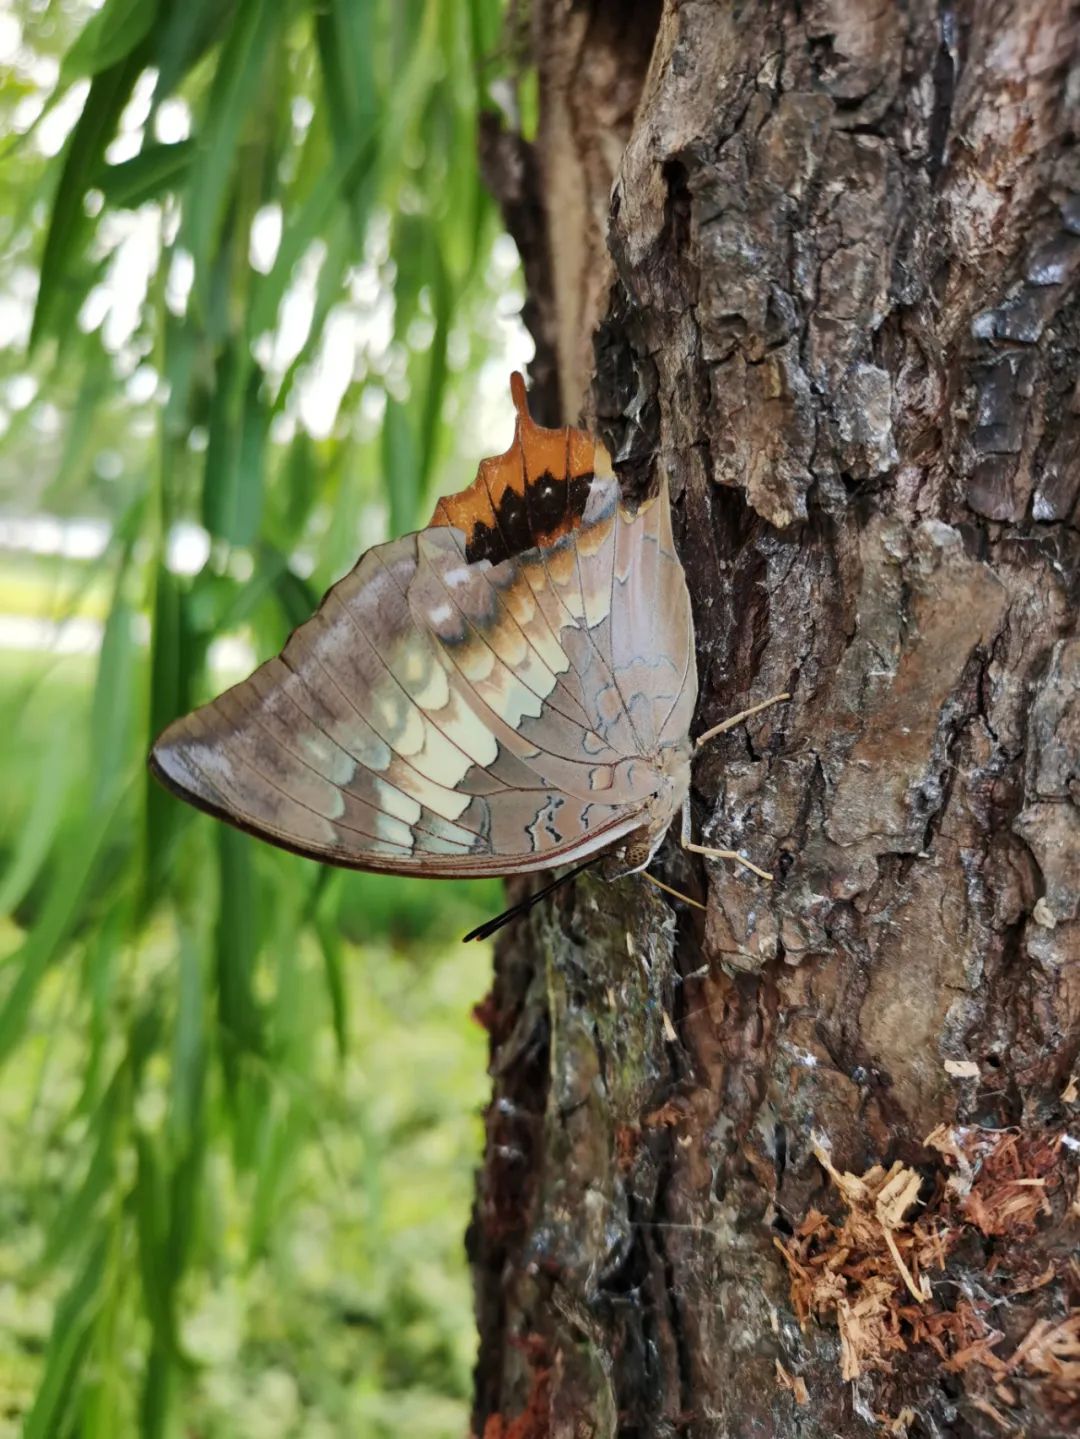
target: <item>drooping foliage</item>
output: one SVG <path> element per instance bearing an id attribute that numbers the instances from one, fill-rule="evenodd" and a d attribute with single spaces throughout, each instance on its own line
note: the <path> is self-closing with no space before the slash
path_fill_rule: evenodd
<path id="1" fill-rule="evenodd" d="M 54 1315 L 8 1411 L 29 1436 L 166 1434 L 180 1413 L 219 1433 L 199 1396 L 216 1282 L 246 1263 L 255 1290 L 274 1294 L 282 1226 L 334 1172 L 333 1125 L 364 1128 L 338 1161 L 365 1218 L 357 1267 L 372 1291 L 340 1300 L 345 1326 L 390 1326 L 393 1340 L 341 1359 L 338 1420 L 356 1424 L 344 1370 L 371 1361 L 386 1388 L 466 1389 L 468 1356 L 433 1294 L 442 1229 L 432 1229 L 424 1265 L 381 1200 L 380 1156 L 412 1154 L 417 1132 L 442 1117 L 464 1147 L 480 1090 L 456 1024 L 483 965 L 450 974 L 435 944 L 498 899 L 326 872 L 188 814 L 145 775 L 148 742 L 167 721 L 277 647 L 364 545 L 415 525 L 436 488 L 458 482 L 482 450 L 475 400 L 490 355 L 505 343 L 515 268 L 477 170 L 475 121 L 500 81 L 501 0 L 108 0 L 98 8 L 68 0 L 17 0 L 0 35 L 7 57 L 0 95 L 6 180 L 0 214 L 0 397 L 5 535 L 29 536 L 0 587 L 0 606 L 52 647 L 45 653 L 1 653 L 6 750 L 0 858 L 0 1062 L 18 1077 L 0 1111 L 5 1145 L 25 1138 L 35 1236 L 34 1291 Z M 424 993 L 448 1027 L 450 1085 L 431 1075 L 430 1108 L 365 1062 L 397 1018 L 415 1030 Z M 280 1365 L 300 1318 L 266 1302 L 266 1366 Z M 401 1409 L 384 1417 L 373 1380 L 370 1431 L 407 1432 Z M 411 1200 L 420 1234 L 439 1217 L 440 1196 Z M 24 1260 L 0 1246 L 0 1292 Z M 393 1284 L 375 1263 L 399 1245 Z M 415 956 L 395 945 L 404 933 L 427 939 Z M 417 993 L 395 1005 L 386 976 Z M 304 1404 L 296 1432 L 319 1432 Z"/>

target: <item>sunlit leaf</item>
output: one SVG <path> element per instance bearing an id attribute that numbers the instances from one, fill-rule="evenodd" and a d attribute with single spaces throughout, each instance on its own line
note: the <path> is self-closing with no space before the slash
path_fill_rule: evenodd
<path id="1" fill-rule="evenodd" d="M 286 13 L 279 0 L 237 0 L 236 16 L 219 57 L 205 115 L 197 155 L 190 168 L 180 243 L 194 256 L 196 287 L 207 307 L 211 299 L 208 284 L 211 253 L 227 207 L 229 182 L 234 170 L 241 133 L 255 111 L 261 82 Z"/>
<path id="2" fill-rule="evenodd" d="M 33 803 L 29 814 L 24 816 L 15 836 L 15 847 L 4 873 L 0 878 L 0 913 L 9 913 L 16 907 L 39 872 L 54 840 L 62 818 L 71 777 L 69 760 L 71 749 L 67 723 L 56 725 L 52 734 L 41 748 L 40 763 L 33 791 Z"/>
<path id="3" fill-rule="evenodd" d="M 80 254 L 90 228 L 84 209 L 84 196 L 96 180 L 104 152 L 145 60 L 142 46 L 95 76 L 84 106 L 66 147 L 62 168 L 56 180 L 55 196 L 40 266 L 40 278 L 30 339 L 31 348 L 42 338 L 54 316 L 57 295 L 75 258 Z"/>
<path id="4" fill-rule="evenodd" d="M 129 765 L 134 735 L 135 659 L 134 612 L 124 593 L 124 576 L 121 572 L 103 635 L 91 714 L 91 751 L 93 758 L 93 804 L 108 804 L 123 780 Z"/>
<path id="5" fill-rule="evenodd" d="M 154 23 L 158 12 L 158 0 L 107 0 L 106 4 L 90 19 L 64 57 L 63 70 L 66 76 L 95 75 L 124 59 L 147 35 Z"/>

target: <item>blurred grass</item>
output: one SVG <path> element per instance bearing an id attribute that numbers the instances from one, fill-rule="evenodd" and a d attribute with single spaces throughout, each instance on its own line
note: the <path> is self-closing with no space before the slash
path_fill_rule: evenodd
<path id="1" fill-rule="evenodd" d="M 194 1267 L 184 1288 L 179 1340 L 191 1370 L 182 1386 L 185 1431 L 211 1437 L 340 1434 L 460 1436 L 465 1430 L 473 1349 L 470 1299 L 461 1257 L 461 1218 L 468 1210 L 484 1086 L 484 1035 L 460 1020 L 485 985 L 488 957 L 483 950 L 401 949 L 378 941 L 348 953 L 349 1026 L 346 1060 L 340 1063 L 326 1020 L 302 1070 L 277 1064 L 269 1104 L 281 1119 L 263 1135 L 258 1179 L 239 1177 L 222 1142 L 211 1144 L 205 1168 L 203 1207 L 216 1232 L 214 1265 Z M 0 1088 L 0 1148 L 24 1156 L 0 1186 L 0 1416 L 0 1433 L 20 1433 L 15 1417 L 29 1407 L 39 1382 L 54 1306 L 63 1293 L 62 1272 L 43 1260 L 63 1218 L 83 1222 L 70 1185 L 91 1117 L 77 1103 L 90 1045 L 56 1030 L 72 1013 L 75 985 L 57 971 L 46 984 L 36 1026 Z M 107 1411 L 114 1433 L 135 1425 L 138 1361 L 119 1355 Z M 152 1142 L 170 1121 L 164 1066 L 139 1098 L 138 1120 L 143 1142 Z M 310 944 L 302 949 L 294 980 L 324 1001 L 319 980 L 320 956 Z M 167 969 L 172 949 L 168 933 L 148 933 L 143 964 Z"/>
<path id="2" fill-rule="evenodd" d="M 5 554 L 3 569 L 0 573 L 0 613 L 6 616 L 63 617 L 83 616 L 102 622 L 107 616 L 111 597 L 104 576 L 93 576 L 87 584 L 80 584 L 77 576 L 72 574 L 70 565 L 51 557 L 21 553 Z"/>
<path id="3" fill-rule="evenodd" d="M 435 490 L 463 484 L 492 443 L 478 434 L 476 397 L 517 280 L 476 166 L 476 113 L 513 89 L 499 68 L 500 0 L 13 0 L 0 18 L 0 116 L 5 184 L 0 194 L 0 471 L 7 517 L 92 521 L 105 549 L 81 558 L 38 553 L 5 563 L 0 588 L 0 783 L 0 1065 L 0 1437 L 460 1435 L 466 1423 L 472 1339 L 462 1246 L 484 1089 L 482 1036 L 467 1015 L 486 985 L 489 954 L 456 936 L 499 905 L 498 885 L 435 885 L 324 871 L 189 812 L 146 779 L 145 752 L 163 724 L 222 685 L 223 667 L 272 653 L 364 546 L 421 522 Z M 3 652 L 3 620 L 78 621 L 100 646 L 93 654 Z"/>

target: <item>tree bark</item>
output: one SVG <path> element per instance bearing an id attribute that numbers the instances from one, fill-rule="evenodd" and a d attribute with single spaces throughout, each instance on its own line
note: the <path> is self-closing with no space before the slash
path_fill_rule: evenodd
<path id="1" fill-rule="evenodd" d="M 568 413 L 580 409 L 608 442 L 625 488 L 641 494 L 666 471 L 694 609 L 701 694 L 697 732 L 780 690 L 794 696 L 704 749 L 694 769 L 695 837 L 743 851 L 776 874 L 774 884 L 666 845 L 655 872 L 708 909 L 673 903 L 636 877 L 609 886 L 587 876 L 521 921 L 502 941 L 488 1005 L 494 1087 L 471 1239 L 480 1333 L 474 1432 L 486 1436 L 1075 1435 L 1080 1418 L 1080 1349 L 1075 1068 L 1080 1047 L 1080 304 L 1079 8 L 1065 0 L 735 3 L 536 0 L 533 31 L 543 116 L 532 168 L 547 226 L 543 357 Z M 909 1202 L 892 1207 L 873 1165 L 893 1166 Z"/>

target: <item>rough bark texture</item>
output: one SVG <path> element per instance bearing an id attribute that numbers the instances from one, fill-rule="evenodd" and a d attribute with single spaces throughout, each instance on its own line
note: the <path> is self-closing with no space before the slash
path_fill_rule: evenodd
<path id="1" fill-rule="evenodd" d="M 1078 1375 L 1036 1363 L 1033 1335 L 1067 1330 L 1079 1302 L 1073 1073 L 1080 1043 L 1080 302 L 1079 9 L 1065 0 L 983 0 L 955 6 L 870 0 L 642 5 L 536 0 L 535 37 L 543 104 L 534 201 L 548 218 L 545 336 L 564 401 L 601 429 L 631 490 L 669 474 L 697 629 L 701 729 L 781 689 L 795 697 L 704 750 L 695 770 L 695 829 L 777 871 L 771 887 L 731 868 L 693 862 L 669 839 L 658 873 L 708 905 L 706 914 L 669 903 L 642 881 L 580 881 L 506 936 L 489 1005 L 494 1093 L 471 1241 L 481 1334 L 475 1432 L 499 1436 L 1067 1435 L 1080 1423 Z M 848 1309 L 797 1315 L 790 1254 L 812 1207 L 839 1223 L 845 1204 L 820 1155 L 854 1174 L 899 1160 L 916 1168 L 925 1222 L 957 1226 L 927 1296 L 884 1318 L 899 1343 L 849 1353 L 859 1280 L 845 1279 Z M 1030 1223 L 959 1221 L 957 1163 L 924 1142 L 941 1125 L 954 1144 L 1008 1126 L 1025 1155 L 1043 1146 L 1042 1209 Z M 923 1318 L 964 1308 L 997 1333 L 980 1362 Z M 595 343 L 591 393 L 579 357 Z"/>

